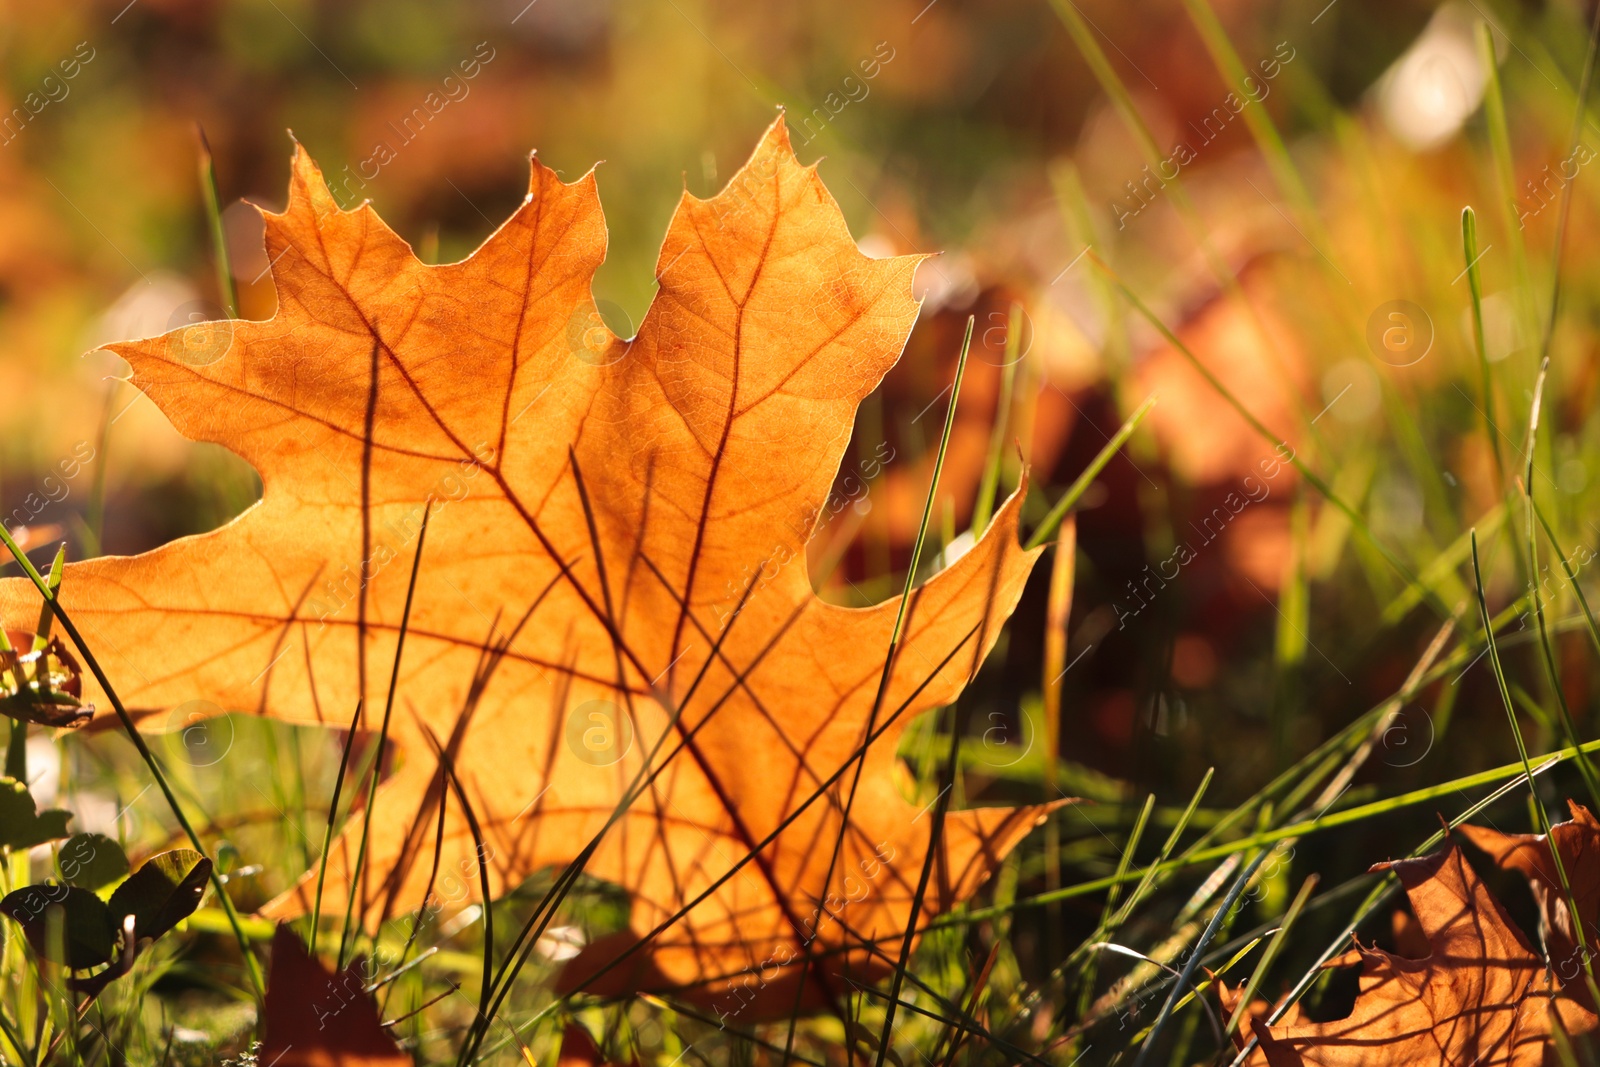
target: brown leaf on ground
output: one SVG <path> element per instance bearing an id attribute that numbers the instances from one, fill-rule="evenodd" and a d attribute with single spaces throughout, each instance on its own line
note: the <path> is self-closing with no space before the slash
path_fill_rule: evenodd
<path id="1" fill-rule="evenodd" d="M 1600 1019 L 1574 1001 L 1556 993 L 1545 966 L 1469 866 L 1458 848 L 1452 845 L 1428 857 L 1380 865 L 1374 870 L 1392 869 L 1399 877 L 1433 953 L 1422 959 L 1405 959 L 1377 949 L 1357 948 L 1362 970 L 1359 993 L 1350 1016 L 1330 1023 L 1302 1021 L 1268 1027 L 1258 1018 L 1250 1024 L 1260 1044 L 1250 1063 L 1277 1067 L 1370 1067 L 1375 1064 L 1530 1067 L 1557 1062 L 1552 1034 L 1557 1026 L 1568 1035 L 1587 1034 L 1600 1026 Z"/>
<path id="2" fill-rule="evenodd" d="M 1463 835 L 1502 868 L 1518 871 L 1528 878 L 1542 916 L 1548 950 L 1555 975 L 1574 997 L 1589 1003 L 1579 941 L 1574 935 L 1571 913 L 1545 835 L 1505 834 L 1491 828 L 1465 825 L 1459 828 Z M 1600 820 L 1584 806 L 1568 800 L 1573 819 L 1552 826 L 1550 836 L 1556 843 L 1580 921 L 1591 932 L 1600 921 Z M 1596 948 L 1596 939 L 1592 936 L 1586 941 L 1591 957 Z"/>
<path id="3" fill-rule="evenodd" d="M 1195 358 L 1249 411 L 1283 441 L 1296 439 L 1297 408 L 1317 409 L 1307 396 L 1313 377 L 1309 347 L 1285 309 L 1294 307 L 1295 273 L 1275 257 L 1261 257 L 1241 271 L 1240 283 L 1249 301 L 1216 291 L 1174 330 Z M 1149 423 L 1173 470 L 1188 484 L 1236 487 L 1247 477 L 1246 491 L 1262 479 L 1263 464 L 1283 457 L 1234 409 L 1175 346 L 1164 342 L 1145 355 L 1136 372 L 1141 393 L 1159 392 L 1162 401 L 1150 412 Z M 1293 484 L 1298 475 L 1291 467 L 1277 485 Z"/>
<path id="4" fill-rule="evenodd" d="M 535 159 L 526 203 L 467 260 L 429 267 L 367 206 L 341 211 L 307 153 L 296 149 L 288 207 L 265 221 L 280 309 L 271 321 L 204 324 L 112 348 L 133 366 L 133 379 L 187 437 L 230 447 L 262 473 L 263 501 L 223 528 L 137 556 L 69 564 L 62 596 L 129 706 L 146 715 L 183 704 L 343 725 L 361 699 L 370 731 L 385 705 L 410 569 L 429 500 L 432 507 L 391 727 L 402 758 L 376 801 L 361 910 L 366 921 L 423 903 L 443 778 L 427 732 L 445 741 L 483 830 L 491 893 L 580 855 L 653 753 L 656 773 L 586 867 L 632 893 L 631 937 L 689 911 L 599 987 L 696 987 L 722 1011 L 788 1013 L 801 958 L 816 951 L 808 1004 L 883 972 L 891 956 L 862 942 L 901 934 L 929 847 L 929 823 L 893 782 L 896 742 L 914 716 L 954 701 L 996 638 L 1037 556 L 1018 547 L 1019 491 L 974 548 L 914 592 L 899 653 L 880 688 L 898 599 L 860 610 L 833 606 L 814 596 L 804 559 L 859 404 L 898 357 L 918 308 L 910 287 L 918 256 L 873 260 L 860 252 L 814 168 L 799 165 L 780 119 L 725 190 L 707 201 L 684 193 L 657 262 L 659 290 L 633 341 L 609 334 L 589 292 L 607 240 L 593 173 L 567 185 Z M 938 915 L 969 896 L 1046 811 L 1036 807 L 951 811 L 921 914 Z M 478 853 L 451 795 L 440 883 L 478 890 Z M 31 623 L 39 604 L 26 581 L 0 583 L 3 618 Z M 347 834 L 330 856 L 324 902 L 344 900 L 353 845 Z M 603 941 L 568 965 L 572 982 L 613 960 L 617 942 Z M 311 910 L 310 877 L 269 909 L 279 917 Z M 843 808 L 869 724 L 875 728 L 847 819 Z"/>
<path id="5" fill-rule="evenodd" d="M 603 1054 L 588 1031 L 576 1023 L 568 1023 L 564 1030 L 557 1060 L 557 1067 L 607 1067 L 610 1063 Z M 638 1061 L 636 1056 L 628 1060 L 632 1067 L 637 1067 Z"/>
<path id="6" fill-rule="evenodd" d="M 375 1003 L 365 991 L 359 960 L 338 975 L 328 971 L 287 926 L 280 925 L 275 932 L 262 1021 L 264 1032 L 258 1062 L 283 1067 L 411 1067 L 412 1061 L 398 1046 L 382 1026 Z"/>

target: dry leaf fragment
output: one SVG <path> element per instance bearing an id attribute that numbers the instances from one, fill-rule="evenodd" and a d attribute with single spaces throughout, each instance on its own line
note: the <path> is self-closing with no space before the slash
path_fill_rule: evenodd
<path id="1" fill-rule="evenodd" d="M 832 606 L 812 594 L 804 546 L 826 501 L 857 406 L 897 358 L 918 308 L 910 287 L 918 256 L 873 260 L 860 252 L 814 169 L 797 163 L 780 118 L 727 189 L 707 201 L 684 194 L 658 260 L 659 291 L 634 340 L 616 339 L 602 324 L 589 290 L 606 244 L 593 173 L 566 185 L 535 159 L 526 203 L 472 255 L 460 263 L 424 266 L 368 206 L 340 211 L 314 162 L 297 148 L 286 212 L 265 217 L 279 309 L 272 321 L 211 324 L 112 347 L 133 366 L 133 379 L 187 437 L 228 446 L 262 473 L 263 501 L 227 526 L 142 555 L 69 564 L 63 596 L 129 706 L 146 714 L 196 701 L 295 721 L 341 722 L 357 704 L 383 709 L 417 532 L 433 507 L 399 682 L 393 734 L 403 757 L 376 801 L 362 917 L 421 905 L 432 860 L 432 824 L 442 780 L 424 731 L 452 740 L 459 777 L 482 822 L 492 892 L 574 858 L 601 827 L 660 739 L 657 774 L 586 867 L 632 893 L 631 934 L 638 937 L 703 898 L 610 981 L 659 988 L 693 984 L 722 1011 L 788 1013 L 800 960 L 814 952 L 813 997 L 831 992 L 842 969 L 865 981 L 885 966 L 863 940 L 901 935 L 928 848 L 928 822 L 892 783 L 896 744 L 911 717 L 954 700 L 995 639 L 1036 558 L 1018 547 L 1018 493 L 971 551 L 915 592 L 898 655 L 878 696 L 898 600 L 859 610 Z M 950 813 L 922 914 L 933 917 L 969 896 L 1046 810 L 994 808 Z M 475 893 L 480 856 L 452 802 L 441 879 Z M 31 587 L 0 582 L 3 618 L 30 621 L 39 609 Z M 341 840 L 330 858 L 324 902 L 345 899 L 349 848 Z M 869 722 L 877 726 L 846 826 L 842 805 Z M 311 909 L 310 878 L 269 910 L 282 917 Z M 568 967 L 589 976 L 615 957 L 604 939 Z M 482 687 L 473 678 L 488 646 L 506 652 Z"/>
<path id="2" fill-rule="evenodd" d="M 58 637 L 52 637 L 42 649 L 33 649 L 34 633 L 15 629 L 5 634 L 10 648 L 0 649 L 0 715 L 48 727 L 72 729 L 85 725 L 93 718 L 94 709 L 83 705 L 79 698 L 82 692 L 81 667 Z"/>
<path id="3" fill-rule="evenodd" d="M 557 1067 L 609 1067 L 609 1062 L 587 1030 L 575 1022 L 569 1022 L 564 1029 L 557 1060 Z M 632 1067 L 638 1067 L 638 1060 L 635 1055 L 630 1061 Z"/>
<path id="4" fill-rule="evenodd" d="M 261 1063 L 289 1067 L 411 1067 L 412 1061 L 396 1044 L 382 1025 L 374 1001 L 365 991 L 360 958 L 339 974 L 332 973 L 315 958 L 287 925 L 280 925 L 274 934 L 263 1018 L 263 1044 L 258 1057 Z"/>
<path id="5" fill-rule="evenodd" d="M 1357 946 L 1362 967 L 1359 993 L 1350 1016 L 1333 1022 L 1299 1022 L 1268 1027 L 1258 1018 L 1250 1024 L 1261 1045 L 1250 1062 L 1278 1067 L 1371 1067 L 1374 1063 L 1490 1067 L 1531 1067 L 1556 1062 L 1551 1046 L 1554 1026 L 1575 1037 L 1595 1030 L 1600 1020 L 1579 1004 L 1556 993 L 1542 959 L 1532 950 L 1453 844 L 1428 857 L 1379 865 L 1375 870 L 1392 869 L 1398 875 L 1433 953 L 1417 961 Z"/>
<path id="6" fill-rule="evenodd" d="M 1466 838 L 1489 855 L 1501 867 L 1520 872 L 1528 878 L 1541 912 L 1554 974 L 1573 996 L 1588 1005 L 1589 999 L 1582 958 L 1572 927 L 1572 918 L 1545 835 L 1507 835 L 1491 828 L 1465 825 L 1460 828 Z M 1584 806 L 1568 800 L 1573 819 L 1551 826 L 1550 836 L 1555 842 L 1581 924 L 1593 932 L 1600 923 L 1600 820 Z M 1592 959 L 1596 943 L 1593 936 L 1584 939 Z"/>

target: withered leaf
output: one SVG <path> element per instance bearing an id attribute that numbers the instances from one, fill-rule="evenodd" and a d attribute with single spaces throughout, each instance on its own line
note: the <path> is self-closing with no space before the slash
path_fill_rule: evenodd
<path id="1" fill-rule="evenodd" d="M 1486 827 L 1465 825 L 1460 828 L 1463 835 L 1503 867 L 1526 875 L 1540 908 L 1553 971 L 1571 995 L 1587 1004 L 1590 1000 L 1579 939 L 1574 936 L 1571 913 L 1545 835 L 1511 835 Z M 1555 841 L 1580 922 L 1592 935 L 1581 940 L 1593 960 L 1596 944 L 1594 932 L 1600 920 L 1600 822 L 1590 810 L 1574 801 L 1568 801 L 1573 819 L 1551 826 L 1549 837 Z"/>
<path id="2" fill-rule="evenodd" d="M 1250 1024 L 1261 1045 L 1251 1062 L 1276 1067 L 1370 1067 L 1373 1063 L 1419 1065 L 1474 1065 L 1478 1067 L 1532 1067 L 1557 1062 L 1552 1035 L 1557 1028 L 1575 1038 L 1600 1026 L 1594 1014 L 1556 990 L 1545 966 L 1453 844 L 1428 857 L 1379 865 L 1397 873 L 1432 952 L 1425 959 L 1405 959 L 1377 949 L 1360 947 L 1334 964 L 1361 962 L 1360 990 L 1350 1016 L 1333 1022 L 1299 1021 L 1270 1027 L 1257 1017 Z"/>
<path id="3" fill-rule="evenodd" d="M 557 1067 L 607 1067 L 610 1062 L 604 1055 L 589 1032 L 576 1022 L 569 1022 L 564 1028 L 557 1058 Z M 633 1067 L 639 1067 L 636 1055 L 630 1061 Z"/>
<path id="4" fill-rule="evenodd" d="M 265 221 L 280 309 L 271 321 L 198 326 L 111 347 L 133 366 L 133 379 L 187 437 L 228 446 L 261 471 L 264 500 L 226 527 L 142 555 L 69 564 L 62 594 L 130 707 L 149 713 L 195 700 L 299 722 L 344 722 L 356 704 L 383 709 L 413 554 L 426 508 L 433 506 L 398 686 L 393 734 L 404 755 L 376 801 L 363 918 L 422 904 L 442 779 L 424 730 L 449 740 L 461 782 L 482 823 L 492 892 L 579 855 L 658 744 L 656 774 L 586 867 L 631 892 L 633 937 L 705 897 L 610 981 L 633 988 L 692 985 L 730 1010 L 787 1013 L 806 952 L 823 957 L 807 989 L 821 996 L 841 969 L 861 979 L 882 971 L 885 956 L 861 942 L 901 935 L 929 845 L 929 823 L 893 783 L 896 743 L 912 716 L 953 701 L 994 641 L 1036 558 L 1018 547 L 1018 492 L 973 549 L 914 593 L 899 651 L 879 692 L 899 600 L 848 610 L 814 596 L 804 546 L 825 503 L 857 406 L 897 358 L 919 307 L 910 290 L 918 256 L 871 260 L 859 251 L 814 169 L 797 163 L 780 118 L 725 191 L 705 201 L 684 193 L 657 262 L 658 292 L 634 340 L 611 336 L 589 292 L 606 240 L 593 173 L 566 185 L 535 159 L 526 203 L 463 262 L 425 266 L 368 205 L 341 211 L 309 156 L 296 149 L 288 207 Z M 1045 809 L 990 808 L 950 812 L 922 915 L 936 915 L 970 896 Z M 456 804 L 450 802 L 442 880 L 476 891 L 478 857 Z M 569 966 L 569 975 L 590 976 L 615 957 L 616 942 L 601 939 Z M 0 582 L 6 620 L 38 612 L 30 587 Z M 337 844 L 323 899 L 343 901 L 352 846 Z M 311 878 L 269 909 L 279 917 L 311 910 Z M 876 723 L 846 827 L 851 759 Z M 488 680 L 474 679 L 489 647 L 505 650 Z"/>
<path id="5" fill-rule="evenodd" d="M 280 924 L 274 935 L 262 1020 L 264 1033 L 258 1061 L 285 1067 L 410 1067 L 412 1061 L 382 1027 L 373 998 L 365 992 L 360 959 L 338 974 L 332 973 L 308 952 L 301 940 L 286 926 Z"/>
<path id="6" fill-rule="evenodd" d="M 76 728 L 87 724 L 93 716 L 93 708 L 81 704 L 81 667 L 58 637 L 52 637 L 42 649 L 32 650 L 33 636 L 31 632 L 17 630 L 6 632 L 11 649 L 0 649 L 0 715 L 52 728 Z"/>

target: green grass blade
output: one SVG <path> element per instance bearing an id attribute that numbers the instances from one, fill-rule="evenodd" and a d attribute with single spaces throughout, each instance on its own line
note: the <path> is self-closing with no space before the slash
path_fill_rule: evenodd
<path id="1" fill-rule="evenodd" d="M 307 938 L 309 954 L 314 957 L 319 932 L 326 868 L 338 815 L 340 797 L 348 769 L 349 760 L 362 713 L 361 703 L 358 699 L 341 751 L 341 755 L 332 793 L 318 866 L 311 927 Z"/>
<path id="2" fill-rule="evenodd" d="M 1560 303 L 1562 268 L 1575 182 L 1569 181 L 1563 184 L 1560 194 L 1552 259 L 1551 293 L 1539 350 L 1540 360 L 1549 359 Z M 1600 48 L 1600 7 L 1597 7 L 1593 16 L 1584 66 L 1576 93 L 1576 102 L 1567 142 L 1569 153 L 1578 148 L 1587 112 L 1587 101 Z"/>
<path id="3" fill-rule="evenodd" d="M 1108 275 L 1126 300 L 1204 377 L 1210 386 L 1268 443 L 1281 450 L 1286 445 L 1237 399 L 1232 392 L 1115 274 L 1102 260 L 1090 253 L 1097 267 Z M 1353 526 L 1409 586 L 1415 587 L 1442 618 L 1448 618 L 1450 613 L 1403 562 L 1378 540 L 1366 521 L 1358 512 L 1334 493 L 1330 485 L 1318 475 L 1291 449 L 1287 461 L 1331 504 L 1345 514 Z"/>
<path id="4" fill-rule="evenodd" d="M 1535 514 L 1562 566 L 1563 571 L 1580 604 L 1588 630 L 1597 653 L 1600 653 L 1600 626 L 1577 579 L 1577 575 L 1571 566 L 1569 558 L 1563 551 L 1549 523 L 1535 501 L 1530 496 L 1530 502 Z"/>
<path id="5" fill-rule="evenodd" d="M 1501 490 L 1505 488 L 1505 468 L 1502 448 L 1494 417 L 1495 406 L 1490 363 L 1487 355 L 1482 316 L 1482 289 L 1478 266 L 1480 256 L 1477 239 L 1476 214 L 1470 205 L 1462 209 L 1461 220 L 1463 254 L 1466 264 L 1465 270 L 1470 293 L 1474 342 L 1480 370 L 1480 396 L 1485 435 L 1490 443 Z"/>
<path id="6" fill-rule="evenodd" d="M 951 398 L 913 552 L 872 711 L 866 728 L 869 736 L 875 726 L 892 674 L 904 621 L 908 611 L 930 519 L 954 424 L 976 318 L 969 316 L 956 371 Z M 933 839 L 920 877 L 899 963 L 895 971 L 877 1054 L 877 1067 L 882 1067 L 893 1033 L 893 1021 L 921 901 L 937 849 Z M 860 779 L 866 761 L 864 748 L 862 758 L 856 762 L 852 782 L 842 813 L 840 834 L 836 840 L 824 885 L 830 884 L 844 837 L 849 831 L 849 820 Z M 941 790 L 938 800 L 933 833 L 941 832 L 949 795 L 949 790 Z M 952 727 L 950 762 L 952 775 L 955 770 L 960 731 Z M 787 1046 L 792 1046 L 794 1027 L 792 1014 Z M 806 943 L 806 956 L 811 956 L 811 944 Z M 795 1011 L 799 1008 L 800 996 L 797 992 Z M 807 971 L 802 971 L 801 990 Z"/>
<path id="7" fill-rule="evenodd" d="M 1533 810 L 1542 834 L 1549 839 L 1550 825 L 1544 807 L 1539 801 L 1531 763 L 1517 720 L 1488 609 L 1475 535 L 1472 550 L 1473 568 L 1477 589 L 1477 599 L 1491 666 L 1530 790 Z M 1558 849 L 1552 846 L 1548 850 L 1566 901 L 1573 930 L 1581 931 L 1585 929 Z M 1592 1002 L 1600 1003 L 1600 985 L 1597 985 L 1592 961 L 1587 953 L 1582 953 L 1583 963 Z M 1537 399 L 1536 395 L 1534 423 L 1537 424 Z"/>
<path id="8" fill-rule="evenodd" d="M 397 642 L 385 707 L 375 750 L 375 756 L 369 776 L 355 865 L 349 872 L 349 891 L 337 958 L 337 970 L 344 970 L 346 946 L 356 905 L 357 891 L 365 876 L 365 861 L 370 833 L 372 813 L 391 725 L 392 713 L 418 576 L 425 546 L 429 522 L 433 508 L 433 499 L 430 495 L 426 501 L 397 636 Z M 486 910 L 489 906 L 487 898 L 483 903 Z"/>
<path id="9" fill-rule="evenodd" d="M 1332 246 L 1324 232 L 1312 198 L 1301 177 L 1276 126 L 1266 108 L 1245 106 L 1243 118 L 1277 183 L 1292 202 L 1301 225 L 1314 236 L 1317 247 L 1326 248 Z M 1184 0 L 1184 7 L 1200 35 L 1218 70 L 1228 85 L 1244 89 L 1250 75 L 1208 0 Z"/>
<path id="10" fill-rule="evenodd" d="M 32 642 L 32 651 L 38 652 L 46 648 L 50 641 L 52 614 L 48 602 L 42 603 Z M 66 553 L 66 546 L 64 542 L 58 548 L 48 573 L 46 583 L 52 598 L 58 594 L 62 579 Z M 35 682 L 36 688 L 40 683 L 41 679 L 36 677 Z M 44 671 L 42 665 L 39 670 Z"/>
<path id="11" fill-rule="evenodd" d="M 1030 536 L 1025 546 L 1028 550 L 1038 547 L 1053 536 L 1057 527 L 1108 463 L 1137 428 L 1156 403 L 1156 396 L 1152 395 L 1129 417 L 1052 508 Z"/>
<path id="12" fill-rule="evenodd" d="M 1256 992 L 1281 950 L 1290 931 L 1311 897 L 1318 882 L 1318 876 L 1312 875 L 1305 880 L 1278 928 L 1269 941 L 1258 964 L 1241 990 L 1239 1002 L 1224 1028 L 1229 1035 L 1235 1033 Z"/>
<path id="13" fill-rule="evenodd" d="M 220 199 L 212 153 L 203 129 L 197 123 L 195 129 L 199 146 L 198 162 L 200 183 L 205 205 L 208 228 L 213 246 L 213 252 L 218 292 L 229 318 L 239 318 L 237 295 L 232 275 L 220 205 Z"/>
<path id="14" fill-rule="evenodd" d="M 993 512 L 1010 420 L 1023 320 L 1023 309 L 1020 302 L 1014 302 L 1011 307 L 1007 327 L 1000 393 L 993 420 L 991 436 L 972 518 L 971 529 L 974 537 L 981 536 L 988 525 Z"/>
<path id="15" fill-rule="evenodd" d="M 1497 187 L 1501 224 L 1511 248 L 1513 273 L 1517 283 L 1518 313 L 1533 321 L 1527 294 L 1531 292 L 1526 245 L 1518 209 L 1518 196 L 1515 189 L 1516 178 L 1500 71 L 1492 31 L 1487 22 L 1479 22 L 1476 28 L 1476 41 L 1479 61 L 1486 74 L 1484 101 L 1484 116 Z"/>

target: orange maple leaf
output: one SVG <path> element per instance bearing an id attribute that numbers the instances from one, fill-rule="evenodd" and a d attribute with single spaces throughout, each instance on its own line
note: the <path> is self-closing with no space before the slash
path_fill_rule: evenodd
<path id="1" fill-rule="evenodd" d="M 1428 857 L 1377 865 L 1374 870 L 1393 869 L 1405 889 L 1418 923 L 1433 952 L 1417 961 L 1359 946 L 1330 965 L 1362 964 L 1359 993 L 1349 1017 L 1331 1022 L 1310 1022 L 1299 1016 L 1287 1025 L 1268 1026 L 1259 1016 L 1250 1020 L 1259 1045 L 1250 1062 L 1275 1067 L 1370 1067 L 1375 1064 L 1438 1065 L 1486 1067 L 1535 1067 L 1554 1060 L 1553 1030 L 1575 1037 L 1600 1028 L 1596 1015 L 1556 991 L 1543 963 L 1453 844 Z"/>
<path id="2" fill-rule="evenodd" d="M 491 891 L 497 895 L 542 868 L 571 862 L 602 827 L 653 751 L 652 778 L 586 867 L 631 892 L 633 937 L 674 922 L 609 980 L 626 988 L 698 985 L 708 998 L 743 974 L 738 1000 L 790 1011 L 798 960 L 815 951 L 858 978 L 882 973 L 892 955 L 869 944 L 906 930 L 933 823 L 891 781 L 897 740 L 914 715 L 954 701 L 996 638 L 1037 557 L 1018 546 L 1019 489 L 972 550 L 914 592 L 891 669 L 885 667 L 900 600 L 849 610 L 814 596 L 803 549 L 824 505 L 858 405 L 898 357 L 919 307 L 910 292 L 918 256 L 873 260 L 859 251 L 814 168 L 798 164 L 780 118 L 727 189 L 707 201 L 683 194 L 657 263 L 659 290 L 634 340 L 614 338 L 601 322 L 589 290 L 607 239 L 592 173 L 567 185 L 535 159 L 526 203 L 463 262 L 425 266 L 368 205 L 341 211 L 311 159 L 297 147 L 286 211 L 264 217 L 280 308 L 271 321 L 197 325 L 151 340 L 113 345 L 143 390 L 187 437 L 228 446 L 262 473 L 263 501 L 223 528 L 132 557 L 69 565 L 62 598 L 131 708 L 148 712 L 181 705 L 343 725 L 360 699 L 369 730 L 385 706 L 418 532 L 431 513 L 390 729 L 404 756 L 378 794 L 360 904 L 365 920 L 423 903 L 444 779 L 429 734 L 444 739 L 482 827 Z M 971 896 L 1045 808 L 955 810 L 947 819 L 921 914 L 936 914 Z M 451 795 L 442 879 L 475 893 L 478 857 Z M 330 856 L 324 910 L 344 901 L 353 846 L 348 835 Z M 32 620 L 38 604 L 27 585 L 0 582 L 3 618 Z M 268 909 L 279 917 L 311 910 L 311 876 Z M 568 970 L 588 976 L 616 958 L 616 946 L 593 944 Z"/>
<path id="3" fill-rule="evenodd" d="M 1509 835 L 1490 828 L 1466 825 L 1459 828 L 1466 838 L 1489 855 L 1501 867 L 1520 872 L 1528 878 L 1541 911 L 1548 950 L 1555 975 L 1574 997 L 1587 1004 L 1590 1000 L 1578 937 L 1573 936 L 1572 919 L 1546 836 L 1530 834 Z M 1593 932 L 1600 923 L 1600 821 L 1586 807 L 1568 800 L 1573 819 L 1551 826 L 1549 838 L 1554 839 L 1581 924 Z M 1596 939 L 1592 936 L 1581 939 L 1592 960 L 1596 947 Z"/>

